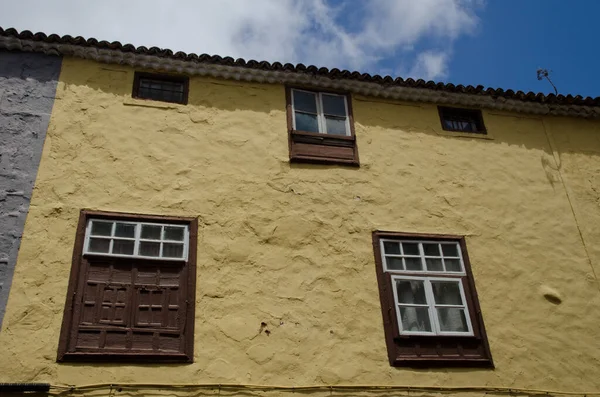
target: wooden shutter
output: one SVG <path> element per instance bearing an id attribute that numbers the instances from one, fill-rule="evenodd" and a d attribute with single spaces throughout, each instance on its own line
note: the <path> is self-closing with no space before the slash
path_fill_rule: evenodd
<path id="1" fill-rule="evenodd" d="M 188 262 L 178 261 L 94 256 L 81 254 L 87 217 L 97 213 L 84 211 L 85 215 L 80 218 L 68 296 L 59 346 L 58 360 L 110 360 L 114 358 L 140 361 L 191 361 L 193 357 L 193 312 L 195 292 L 195 250 L 197 235 L 197 224 L 195 219 L 190 220 L 190 249 Z M 107 217 L 138 221 L 148 218 L 111 213 Z M 169 222 L 182 222 L 180 218 L 167 218 Z"/>

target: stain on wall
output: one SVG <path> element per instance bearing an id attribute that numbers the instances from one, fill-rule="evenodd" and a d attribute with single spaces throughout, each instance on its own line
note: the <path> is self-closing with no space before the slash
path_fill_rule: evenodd
<path id="1" fill-rule="evenodd" d="M 47 55 L 4 51 L 0 50 L 0 326 L 3 319 L 22 233 L 27 214 L 54 99 L 56 86 L 60 70 L 61 58 Z"/>
<path id="2" fill-rule="evenodd" d="M 584 391 L 600 389 L 600 346 L 598 339 L 600 295 L 594 269 L 600 261 L 600 250 L 586 249 L 583 243 L 598 239 L 600 184 L 593 170 L 600 170 L 598 122 L 569 118 L 539 118 L 500 112 L 482 112 L 492 139 L 460 138 L 443 134 L 435 105 L 409 104 L 352 96 L 361 168 L 289 163 L 284 87 L 191 77 L 188 106 L 130 99 L 134 69 L 65 58 L 11 292 L 11 298 L 0 339 L 0 381 L 46 382 L 77 385 L 95 383 L 190 383 L 302 385 L 319 384 L 521 387 L 549 390 Z M 199 217 L 194 363 L 186 365 L 55 362 L 79 211 L 83 208 L 114 211 Z M 387 358 L 371 238 L 374 229 L 408 232 L 464 234 L 496 369 L 443 368 L 431 369 L 391 368 Z M 124 387 L 123 395 L 147 395 Z M 196 395 L 189 391 L 177 391 L 173 395 Z M 352 396 L 375 395 L 353 390 Z M 152 393 L 167 394 L 157 388 Z"/>

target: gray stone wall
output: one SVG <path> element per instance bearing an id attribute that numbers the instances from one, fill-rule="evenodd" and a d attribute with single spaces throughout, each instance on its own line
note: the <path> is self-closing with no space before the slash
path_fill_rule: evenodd
<path id="1" fill-rule="evenodd" d="M 61 65 L 61 57 L 30 53 L 12 52 L 0 50 L 0 327 L 4 315 L 22 233 L 29 206 L 30 200 L 53 104 Z"/>

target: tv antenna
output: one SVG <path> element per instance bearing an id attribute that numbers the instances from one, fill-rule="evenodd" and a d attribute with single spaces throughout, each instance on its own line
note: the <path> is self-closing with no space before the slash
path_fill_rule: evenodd
<path id="1" fill-rule="evenodd" d="M 558 95 L 558 92 L 556 87 L 552 81 L 551 80 L 549 76 L 552 71 L 542 68 L 538 68 L 537 71 L 537 79 L 541 81 L 541 80 L 545 78 L 552 86 L 554 90 L 556 95 Z"/>

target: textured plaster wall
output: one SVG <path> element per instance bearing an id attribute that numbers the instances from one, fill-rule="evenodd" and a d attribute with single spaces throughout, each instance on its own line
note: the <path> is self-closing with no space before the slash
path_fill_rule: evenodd
<path id="1" fill-rule="evenodd" d="M 2 323 L 22 233 L 47 129 L 60 68 L 61 59 L 57 57 L 0 50 L 0 324 Z"/>
<path id="2" fill-rule="evenodd" d="M 136 382 L 178 383 L 341 384 L 520 387 L 574 391 L 600 390 L 600 346 L 598 342 L 600 295 L 597 277 L 600 253 L 597 247 L 600 155 L 599 123 L 574 119 L 535 118 L 483 111 L 492 140 L 444 136 L 435 106 L 392 103 L 356 96 L 353 100 L 361 168 L 288 164 L 284 87 L 276 85 L 254 85 L 192 77 L 188 105 L 171 105 L 130 99 L 134 70 L 66 58 L 23 239 L 3 332 L 1 334 L 0 381 L 44 381 L 60 384 Z M 78 214 L 81 208 L 200 217 L 194 363 L 187 365 L 56 364 L 55 360 Z M 388 366 L 371 239 L 372 230 L 465 234 L 496 369 L 401 369 Z M 563 301 L 554 305 L 542 296 L 552 289 Z"/>

